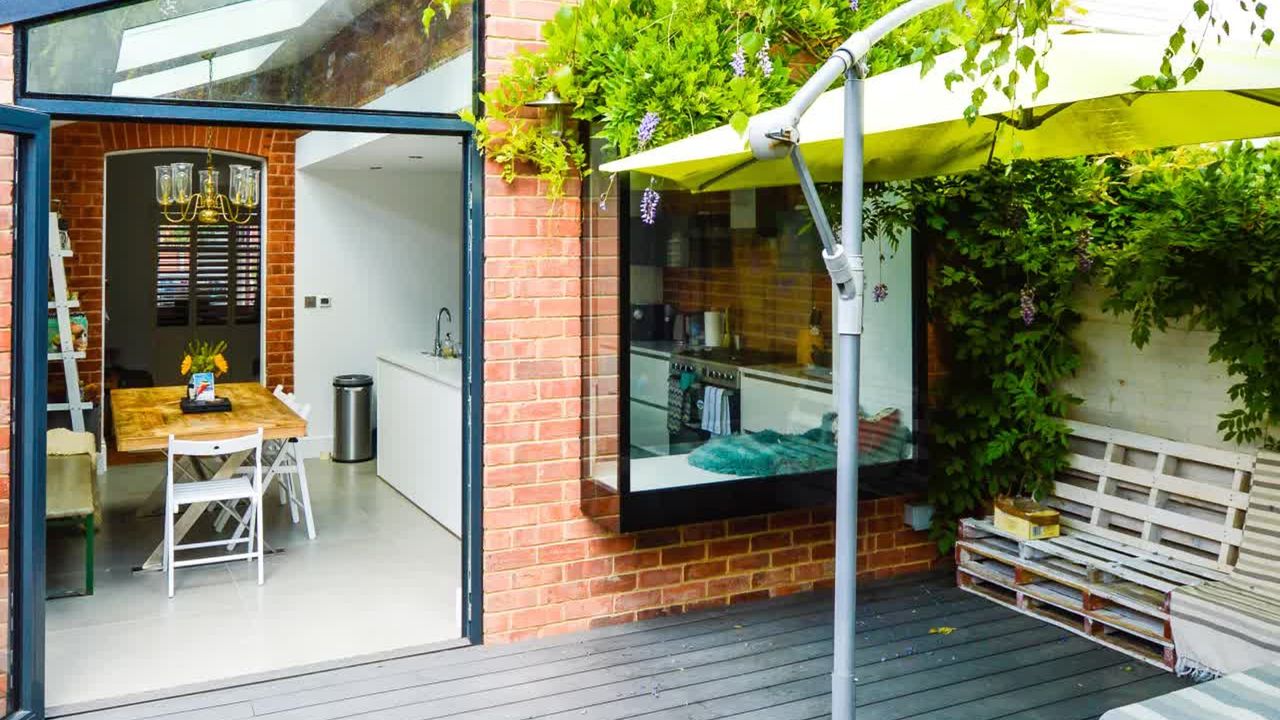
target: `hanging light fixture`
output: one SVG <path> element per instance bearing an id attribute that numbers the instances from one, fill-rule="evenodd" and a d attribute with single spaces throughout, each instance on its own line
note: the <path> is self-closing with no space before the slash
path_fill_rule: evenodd
<path id="1" fill-rule="evenodd" d="M 245 224 L 254 219 L 260 198 L 261 170 L 245 165 L 232 163 L 228 169 L 229 191 L 226 195 L 219 192 L 221 172 L 213 166 L 213 130 L 211 126 L 206 129 L 206 167 L 198 171 L 198 185 L 196 193 L 192 193 L 193 163 L 179 162 L 155 166 L 156 199 L 166 220 L 175 224 L 195 221 L 204 224 L 226 223 L 231 224 Z M 209 71 L 205 100 L 212 100 L 214 52 L 201 55 L 208 63 Z"/>

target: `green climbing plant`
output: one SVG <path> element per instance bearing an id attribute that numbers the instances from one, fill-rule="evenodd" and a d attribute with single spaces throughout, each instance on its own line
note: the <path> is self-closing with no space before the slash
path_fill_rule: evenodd
<path id="1" fill-rule="evenodd" d="M 1164 331 L 1176 322 L 1215 333 L 1208 359 L 1222 364 L 1232 381 L 1228 393 L 1234 407 L 1220 415 L 1219 430 L 1225 440 L 1280 448 L 1276 427 L 1280 414 L 1280 148 L 1239 143 L 1219 149 L 1191 148 L 1112 159 L 1109 164 L 1116 177 L 1114 200 L 1099 233 L 1114 249 L 1107 259 L 1103 277 L 1109 294 L 1103 308 L 1131 318 L 1132 340 L 1139 348 L 1147 344 L 1153 331 Z"/>
<path id="2" fill-rule="evenodd" d="M 967 175 L 914 182 L 901 190 L 917 210 L 923 240 L 929 243 L 928 316 L 938 334 L 938 350 L 948 373 L 941 387 L 930 389 L 935 399 L 929 419 L 931 472 L 929 495 L 935 510 L 934 536 L 945 549 L 953 539 L 956 519 L 980 509 L 1001 493 L 1042 494 L 1066 461 L 1068 431 L 1063 419 L 1076 400 L 1059 385 L 1079 367 L 1082 354 L 1070 335 L 1081 319 L 1073 303 L 1077 288 L 1088 280 L 1100 249 L 1092 238 L 1099 208 L 1105 204 L 1107 177 L 1097 165 L 1080 159 L 1036 163 L 1021 161 Z"/>

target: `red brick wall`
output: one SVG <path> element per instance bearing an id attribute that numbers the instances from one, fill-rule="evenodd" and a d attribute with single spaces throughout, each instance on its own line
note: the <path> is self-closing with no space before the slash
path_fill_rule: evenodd
<path id="1" fill-rule="evenodd" d="M 90 323 L 91 340 L 85 361 L 80 366 L 81 380 L 95 400 L 102 381 L 103 237 L 103 180 L 106 154 L 116 151 L 161 148 L 203 148 L 206 131 L 204 126 L 131 123 L 76 122 L 55 129 L 52 156 L 52 198 L 61 199 L 63 216 L 68 220 L 74 253 L 67 264 L 69 290 L 78 291 L 82 311 Z M 268 386 L 293 384 L 293 354 L 294 145 L 298 132 L 282 130 L 220 127 L 214 131 L 214 149 L 253 155 L 267 159 L 267 196 L 266 272 L 264 288 L 266 311 L 267 354 L 264 359 Z"/>
<path id="2" fill-rule="evenodd" d="M 510 184 L 502 181 L 497 165 L 486 165 L 485 279 L 484 586 L 486 639 L 501 642 L 560 633 L 736 601 L 781 595 L 831 584 L 833 511 L 820 508 L 629 534 L 617 533 L 616 498 L 602 497 L 589 518 L 582 511 L 583 354 L 594 363 L 615 350 L 584 342 L 582 212 L 577 181 L 570 182 L 566 199 L 553 205 L 544 198 L 545 187 L 527 171 Z M 930 567 L 937 553 L 924 536 L 903 530 L 899 499 L 863 503 L 861 575 L 883 576 Z M 486 3 L 486 83 L 492 86 L 518 48 L 536 45 L 539 23 L 553 16 L 559 5 L 551 0 L 494 0 Z M 587 284 L 596 308 L 606 301 L 608 283 Z M 594 236 L 607 245 L 609 232 L 599 230 Z M 603 369 L 593 376 L 608 380 Z"/>
<path id="3" fill-rule="evenodd" d="M 12 385 L 12 276 L 14 213 L 14 144 L 11 136 L 3 135 L 0 139 L 0 654 L 7 658 L 9 654 L 9 603 L 10 477 L 10 450 Z M 13 33 L 11 27 L 3 26 L 0 30 L 0 104 L 12 104 L 14 99 L 13 72 Z M 8 661 L 0 669 L 0 703 L 6 697 L 8 684 Z"/>

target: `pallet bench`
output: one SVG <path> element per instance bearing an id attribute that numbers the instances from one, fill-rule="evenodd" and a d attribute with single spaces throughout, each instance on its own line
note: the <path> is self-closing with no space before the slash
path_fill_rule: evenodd
<path id="1" fill-rule="evenodd" d="M 967 519 L 961 522 L 956 549 L 957 582 L 962 589 L 998 602 L 1165 669 L 1174 669 L 1177 659 L 1169 617 L 1170 595 L 1176 588 L 1227 579 L 1238 555 L 1254 460 L 1251 455 L 1218 450 L 1072 421 L 1072 450 L 1069 469 L 1060 476 L 1045 503 L 1061 511 L 1062 536 L 1047 540 L 1023 541 L 996 528 L 989 519 Z"/>

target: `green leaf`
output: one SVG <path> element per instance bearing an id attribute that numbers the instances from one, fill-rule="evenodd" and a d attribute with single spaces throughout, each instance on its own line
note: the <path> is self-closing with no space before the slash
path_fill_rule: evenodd
<path id="1" fill-rule="evenodd" d="M 749 32 L 744 34 L 740 37 L 739 42 L 745 53 L 749 56 L 754 56 L 764 45 L 765 37 L 761 34 L 757 32 Z"/>
<path id="2" fill-rule="evenodd" d="M 1193 9 L 1199 19 L 1203 19 L 1210 9 L 1209 3 L 1204 0 L 1195 0 L 1193 7 Z"/>
<path id="3" fill-rule="evenodd" d="M 1035 91 L 1034 96 L 1037 96 L 1048 87 L 1051 78 L 1038 61 L 1034 66 L 1035 84 Z"/>
<path id="4" fill-rule="evenodd" d="M 733 114 L 730 119 L 729 124 L 740 136 L 745 134 L 748 128 L 750 118 L 745 113 L 738 111 Z"/>
<path id="5" fill-rule="evenodd" d="M 1265 44 L 1270 45 L 1272 44 L 1275 38 L 1275 34 L 1274 30 L 1270 28 L 1267 28 L 1262 31 L 1261 35 L 1261 39 Z"/>
<path id="6" fill-rule="evenodd" d="M 421 21 L 424 32 L 429 32 L 432 21 L 436 15 L 436 11 L 431 7 L 429 6 L 424 8 L 421 14 Z"/>
<path id="7" fill-rule="evenodd" d="M 1036 52 L 1034 48 L 1029 45 L 1021 45 L 1016 52 L 1016 57 L 1019 64 L 1025 69 L 1029 68 L 1036 59 Z"/>
<path id="8" fill-rule="evenodd" d="M 1157 79 L 1155 75 L 1143 75 L 1131 84 L 1137 89 L 1143 91 L 1151 91 L 1156 87 Z"/>

